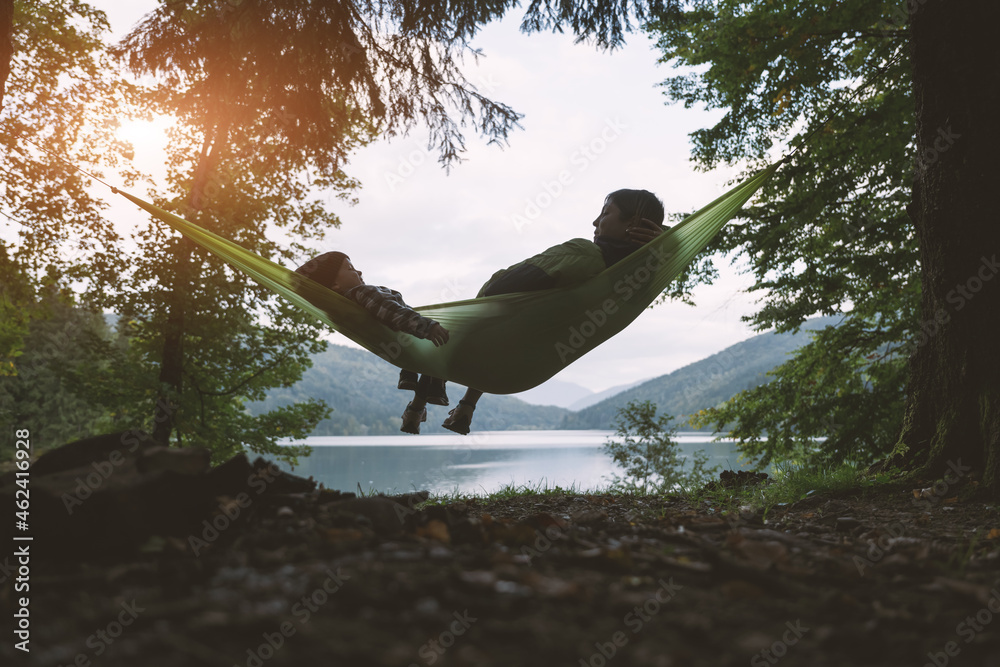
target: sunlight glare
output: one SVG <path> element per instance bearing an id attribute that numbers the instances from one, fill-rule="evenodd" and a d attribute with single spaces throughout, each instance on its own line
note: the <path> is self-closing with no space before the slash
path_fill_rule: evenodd
<path id="1" fill-rule="evenodd" d="M 116 132 L 117 139 L 130 143 L 134 150 L 133 163 L 139 169 L 156 177 L 160 176 L 163 172 L 169 131 L 177 122 L 173 116 L 162 114 L 152 114 L 146 119 L 133 119 L 122 121 Z"/>

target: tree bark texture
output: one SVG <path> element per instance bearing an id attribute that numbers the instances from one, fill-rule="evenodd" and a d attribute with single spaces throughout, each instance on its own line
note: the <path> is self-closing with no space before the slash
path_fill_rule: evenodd
<path id="1" fill-rule="evenodd" d="M 909 0 L 914 95 L 916 107 L 916 155 L 912 203 L 909 210 L 921 248 L 922 299 L 920 331 L 911 343 L 911 376 L 903 427 L 898 446 L 911 468 L 936 478 L 953 476 L 960 458 L 963 473 L 982 478 L 984 485 L 1000 493 L 1000 243 L 1000 213 L 995 196 L 1000 180 L 1000 130 L 1000 56 L 993 40 L 1000 13 L 1000 4 L 978 0 Z"/>
<path id="2" fill-rule="evenodd" d="M 13 54 L 13 26 L 14 0 L 0 0 L 0 108 L 2 108 L 6 89 L 6 83 L 11 70 L 11 62 Z"/>

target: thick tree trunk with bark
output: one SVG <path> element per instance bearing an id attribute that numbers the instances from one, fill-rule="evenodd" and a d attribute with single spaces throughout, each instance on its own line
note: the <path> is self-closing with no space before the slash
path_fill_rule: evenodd
<path id="1" fill-rule="evenodd" d="M 0 107 L 1 109 L 6 90 L 6 82 L 10 73 L 13 53 L 13 43 L 12 39 L 13 27 L 14 0 L 0 0 Z"/>
<path id="2" fill-rule="evenodd" d="M 912 61 L 917 128 L 913 202 L 909 210 L 920 242 L 923 297 L 921 331 L 914 343 L 905 419 L 897 451 L 903 451 L 909 466 L 935 477 L 955 476 L 959 458 L 962 472 L 982 478 L 984 484 L 1000 493 L 1000 228 L 1000 211 L 995 194 L 1000 180 L 1000 58 L 994 41 L 1000 5 L 980 0 L 911 0 Z"/>

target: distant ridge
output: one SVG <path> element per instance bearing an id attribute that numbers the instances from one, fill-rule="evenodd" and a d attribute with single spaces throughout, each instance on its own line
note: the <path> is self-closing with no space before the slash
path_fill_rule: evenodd
<path id="1" fill-rule="evenodd" d="M 582 398 L 567 406 L 570 410 L 579 411 L 596 404 L 615 395 L 644 383 L 649 380 L 639 380 L 639 381 L 618 385 Z"/>
<path id="2" fill-rule="evenodd" d="M 765 333 L 729 347 L 700 361 L 688 365 L 669 374 L 646 381 L 565 417 L 562 428 L 575 429 L 609 429 L 618 410 L 632 400 L 649 400 L 656 404 L 660 411 L 673 415 L 680 421 L 703 409 L 716 406 L 740 392 L 768 382 L 767 372 L 785 362 L 790 353 L 811 341 L 811 331 L 834 325 L 840 320 L 835 317 L 809 319 L 797 333 Z"/>
<path id="3" fill-rule="evenodd" d="M 484 396 L 477 409 L 474 423 L 475 431 L 542 429 L 609 429 L 617 410 L 631 400 L 651 400 L 662 410 L 681 419 L 702 409 L 717 405 L 743 390 L 767 382 L 766 372 L 788 360 L 786 355 L 810 341 L 809 331 L 837 323 L 838 318 L 819 318 L 805 322 L 797 334 L 763 333 L 666 375 L 583 397 L 571 404 L 579 411 L 548 405 L 533 405 L 512 396 Z M 370 352 L 340 345 L 330 345 L 328 349 L 312 358 L 313 365 L 293 387 L 272 389 L 265 400 L 248 404 L 247 409 L 253 414 L 313 398 L 325 400 L 334 410 L 330 418 L 321 422 L 311 435 L 375 435 L 398 434 L 401 414 L 412 394 L 395 389 L 399 370 Z M 428 406 L 428 420 L 421 428 L 422 433 L 449 433 L 439 426 L 450 407 Z M 450 405 L 455 406 L 465 388 L 449 385 Z"/>
<path id="4" fill-rule="evenodd" d="M 553 379 L 548 381 L 537 387 L 514 395 L 517 398 L 531 404 L 538 405 L 552 405 L 572 409 L 579 409 L 572 407 L 577 403 L 583 402 L 595 396 L 594 392 L 587 388 L 577 384 Z"/>
<path id="5" fill-rule="evenodd" d="M 248 404 L 247 409 L 254 414 L 314 398 L 324 400 L 333 410 L 333 415 L 318 424 L 313 436 L 399 434 L 400 416 L 413 393 L 396 389 L 399 369 L 367 351 L 341 345 L 329 345 L 327 350 L 312 357 L 313 367 L 307 370 L 300 381 L 291 387 L 271 389 L 265 400 Z M 558 429 L 568 411 L 560 407 L 532 405 L 511 396 L 485 395 L 477 407 L 474 424 L 476 431 L 542 429 Z M 421 433 L 451 433 L 439 426 L 451 407 L 428 405 L 428 421 L 421 426 Z M 448 384 L 448 391 L 452 407 L 456 406 L 465 388 Z"/>

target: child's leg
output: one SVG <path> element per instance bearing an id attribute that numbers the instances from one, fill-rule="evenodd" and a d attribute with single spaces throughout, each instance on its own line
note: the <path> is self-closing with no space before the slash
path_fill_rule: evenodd
<path id="1" fill-rule="evenodd" d="M 416 390 L 418 380 L 418 376 L 416 372 L 403 369 L 399 374 L 399 379 L 396 387 L 401 390 Z"/>
<path id="2" fill-rule="evenodd" d="M 429 385 L 429 378 L 423 375 L 417 383 L 413 398 L 406 407 L 402 416 L 402 420 L 401 431 L 413 434 L 419 434 L 420 427 L 420 423 L 426 420 L 427 415 L 426 411 L 427 393 Z"/>
<path id="3" fill-rule="evenodd" d="M 426 405 L 431 383 L 435 379 L 425 375 L 420 377 L 418 382 L 414 391 L 414 396 L 407 408 L 409 410 L 422 410 Z"/>
<path id="4" fill-rule="evenodd" d="M 463 435 L 468 434 L 471 429 L 471 420 L 477 403 L 483 392 L 470 387 L 467 390 L 464 397 L 459 401 L 459 405 L 454 409 L 449 412 L 449 416 L 443 421 L 442 426 L 447 429 Z"/>
<path id="5" fill-rule="evenodd" d="M 470 406 L 475 407 L 482 396 L 483 392 L 470 387 L 466 391 L 464 396 L 460 402 Z"/>
<path id="6" fill-rule="evenodd" d="M 427 380 L 427 402 L 434 405 L 447 406 L 449 402 L 446 390 L 446 384 L 445 380 L 439 378 L 423 376 L 420 381 Z"/>

